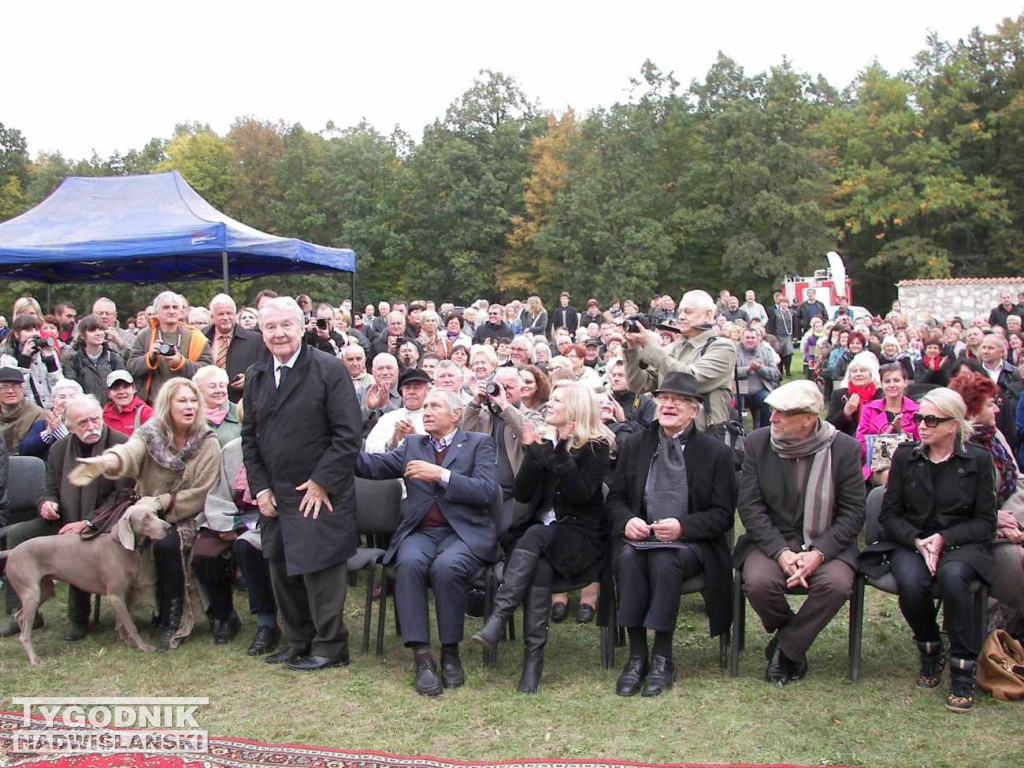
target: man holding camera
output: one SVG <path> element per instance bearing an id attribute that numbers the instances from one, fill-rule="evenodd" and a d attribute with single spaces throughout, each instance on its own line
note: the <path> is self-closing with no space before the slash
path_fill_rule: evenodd
<path id="1" fill-rule="evenodd" d="M 209 307 L 212 323 L 203 332 L 211 346 L 214 364 L 226 371 L 229 380 L 228 389 L 229 401 L 238 403 L 242 398 L 245 376 L 247 368 L 257 361 L 266 348 L 259 333 L 245 329 L 237 324 L 237 308 L 233 299 L 226 294 L 219 294 L 211 300 Z"/>
<path id="2" fill-rule="evenodd" d="M 181 323 L 182 300 L 178 295 L 171 291 L 164 291 L 158 295 L 154 301 L 155 316 L 149 319 L 149 326 L 139 333 L 125 363 L 137 382 L 139 395 L 143 401 L 152 404 L 163 384 L 170 379 L 178 376 L 190 379 L 200 367 L 213 364 L 209 343 L 200 330 Z"/>
<path id="3" fill-rule="evenodd" d="M 724 426 L 731 418 L 732 383 L 734 378 L 737 352 L 735 344 L 728 338 L 720 337 L 713 323 L 715 303 L 711 296 L 703 290 L 692 290 L 683 295 L 680 305 L 679 340 L 666 347 L 660 346 L 656 334 L 639 323 L 625 325 L 627 344 L 625 354 L 627 383 L 630 391 L 640 393 L 656 390 L 669 372 L 680 371 L 695 376 L 697 390 L 704 400 L 703 412 L 696 419 L 698 430 L 706 431 L 713 427 L 724 435 Z"/>
<path id="4" fill-rule="evenodd" d="M 408 335 L 405 315 L 399 311 L 392 311 L 387 317 L 387 326 L 377 337 L 372 345 L 370 358 L 372 365 L 373 358 L 382 353 L 388 353 L 394 356 L 397 361 L 401 344 L 410 339 L 415 342 L 415 338 Z"/>
<path id="5" fill-rule="evenodd" d="M 305 329 L 304 341 L 306 345 L 335 356 L 339 355 L 346 342 L 343 336 L 333 328 L 334 314 L 333 308 L 328 303 L 318 303 L 315 308 L 313 314 L 307 321 Z"/>

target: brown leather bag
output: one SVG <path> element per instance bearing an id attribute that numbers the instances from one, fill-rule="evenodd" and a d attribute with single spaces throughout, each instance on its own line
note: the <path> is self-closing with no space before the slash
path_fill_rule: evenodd
<path id="1" fill-rule="evenodd" d="M 978 660 L 977 673 L 978 684 L 995 698 L 1004 701 L 1024 699 L 1024 647 L 1004 630 L 996 630 L 989 635 L 984 644 Z"/>

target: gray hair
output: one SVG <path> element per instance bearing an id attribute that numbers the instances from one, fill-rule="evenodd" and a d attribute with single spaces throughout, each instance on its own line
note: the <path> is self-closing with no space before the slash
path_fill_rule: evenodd
<path id="1" fill-rule="evenodd" d="M 220 293 L 211 299 L 209 306 L 209 310 L 211 314 L 215 311 L 214 308 L 217 304 L 226 304 L 230 306 L 233 312 L 237 312 L 237 306 L 232 297 L 224 293 Z"/>
<path id="2" fill-rule="evenodd" d="M 697 289 L 688 291 L 683 295 L 680 301 L 680 306 L 691 305 L 706 313 L 713 313 L 716 306 L 714 299 L 704 290 Z"/>
<path id="3" fill-rule="evenodd" d="M 524 345 L 528 356 L 528 358 L 531 363 L 535 362 L 536 357 L 534 343 L 524 335 L 517 335 L 512 341 L 511 345 L 513 348 L 517 344 Z"/>
<path id="4" fill-rule="evenodd" d="M 259 321 L 262 326 L 265 320 L 265 315 L 271 310 L 275 310 L 287 313 L 292 315 L 300 327 L 304 326 L 304 313 L 295 300 L 291 297 L 285 296 L 266 299 L 263 303 L 259 313 Z"/>
<path id="5" fill-rule="evenodd" d="M 90 394 L 82 394 L 81 392 L 66 404 L 64 415 L 64 422 L 70 426 L 70 422 L 69 417 L 73 409 L 86 407 L 100 411 L 102 414 L 102 406 L 94 395 Z"/>
<path id="6" fill-rule="evenodd" d="M 372 370 L 376 370 L 378 363 L 383 364 L 390 364 L 397 368 L 398 368 L 398 362 L 396 357 L 390 353 L 382 352 L 375 356 L 372 362 Z"/>
<path id="7" fill-rule="evenodd" d="M 457 422 L 464 410 L 464 406 L 462 401 L 458 394 L 449 390 L 435 387 L 431 389 L 426 398 L 436 397 L 442 400 Z"/>
<path id="8" fill-rule="evenodd" d="M 168 290 L 158 294 L 153 301 L 152 305 L 155 311 L 159 311 L 165 304 L 172 303 L 182 303 L 179 294 Z"/>
<path id="9" fill-rule="evenodd" d="M 922 397 L 921 403 L 930 402 L 942 416 L 954 419 L 957 423 L 959 436 L 962 441 L 968 441 L 973 433 L 975 423 L 967 418 L 967 408 L 962 396 L 954 390 L 944 387 L 940 387 L 929 391 Z"/>
<path id="10" fill-rule="evenodd" d="M 209 380 L 219 380 L 225 383 L 228 383 L 228 375 L 225 370 L 215 365 L 207 365 L 199 368 L 192 378 L 195 383 L 200 386 Z"/>
<path id="11" fill-rule="evenodd" d="M 83 395 L 83 390 L 81 386 L 77 381 L 71 379 L 63 378 L 55 382 L 50 391 L 53 396 L 58 395 L 62 390 L 69 389 L 73 391 L 77 395 Z"/>

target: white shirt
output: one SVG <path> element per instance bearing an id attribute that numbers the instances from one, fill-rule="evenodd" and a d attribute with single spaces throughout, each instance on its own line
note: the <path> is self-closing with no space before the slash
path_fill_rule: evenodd
<path id="1" fill-rule="evenodd" d="M 410 411 L 403 407 L 393 411 L 385 413 L 379 418 L 366 439 L 365 452 L 373 454 L 383 454 L 390 450 L 389 443 L 394 433 L 397 422 L 403 419 L 407 419 L 414 424 L 416 434 L 426 434 L 423 422 L 423 412 L 422 408 L 414 411 Z M 393 447 L 397 448 L 404 442 L 404 438 Z"/>
<path id="2" fill-rule="evenodd" d="M 991 378 L 993 382 L 998 384 L 999 377 L 1003 370 L 1001 362 L 1000 362 L 995 370 L 990 369 L 990 368 L 982 362 L 982 367 L 986 374 Z"/>
<path id="3" fill-rule="evenodd" d="M 280 369 L 285 366 L 290 367 L 290 372 L 294 370 L 295 364 L 302 350 L 301 343 L 298 349 L 285 363 L 278 362 L 278 358 L 274 357 L 274 368 L 273 368 L 276 386 L 280 386 Z"/>

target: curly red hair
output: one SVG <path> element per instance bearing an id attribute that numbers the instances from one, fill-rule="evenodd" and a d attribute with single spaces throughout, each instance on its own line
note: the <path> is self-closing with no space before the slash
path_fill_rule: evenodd
<path id="1" fill-rule="evenodd" d="M 1000 390 L 998 385 L 987 375 L 969 371 L 964 371 L 952 379 L 949 385 L 950 388 L 960 394 L 967 408 L 967 418 L 975 418 L 985 405 L 986 401 L 998 395 Z"/>

